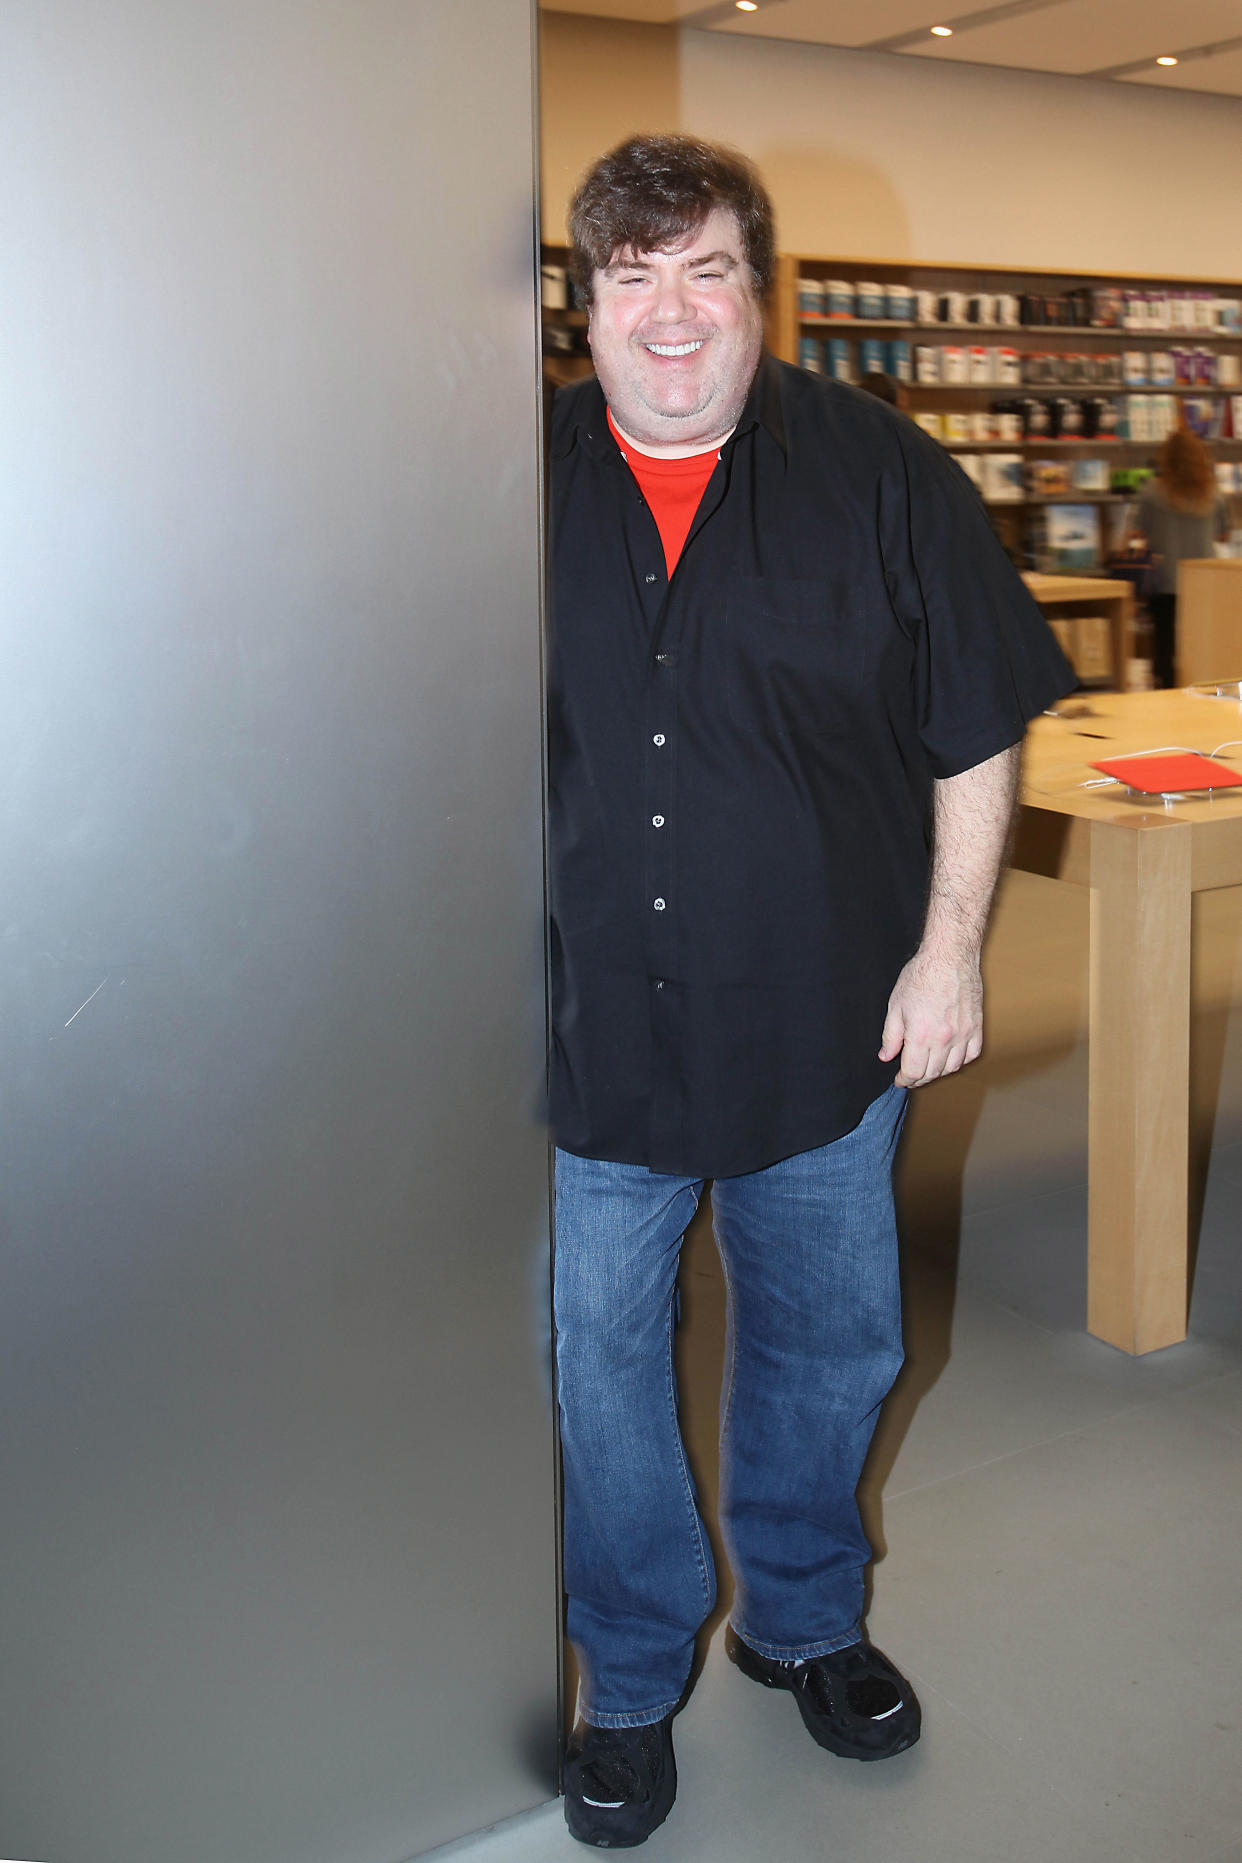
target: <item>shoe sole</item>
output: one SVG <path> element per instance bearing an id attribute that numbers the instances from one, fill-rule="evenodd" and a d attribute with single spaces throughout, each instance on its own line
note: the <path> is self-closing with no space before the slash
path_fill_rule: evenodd
<path id="1" fill-rule="evenodd" d="M 581 1843 L 600 1848 L 631 1848 L 640 1846 L 666 1819 L 675 1801 L 677 1784 L 675 1763 L 671 1761 L 648 1807 L 642 1810 L 642 1828 L 626 1830 L 623 1821 L 627 1811 L 632 1819 L 636 1815 L 633 1807 L 623 1807 L 615 1814 L 568 1796 L 565 1800 L 565 1817 L 570 1834 Z"/>
<path id="2" fill-rule="evenodd" d="M 740 1638 L 730 1642 L 727 1652 L 731 1661 L 750 1679 L 772 1690 L 791 1693 L 808 1732 L 819 1746 L 839 1757 L 867 1762 L 889 1758 L 907 1750 L 917 1743 L 921 1733 L 921 1723 L 896 1739 L 894 1743 L 879 1748 L 852 1744 L 826 1727 L 802 1694 L 778 1673 L 772 1674 L 762 1656 L 752 1651 Z"/>

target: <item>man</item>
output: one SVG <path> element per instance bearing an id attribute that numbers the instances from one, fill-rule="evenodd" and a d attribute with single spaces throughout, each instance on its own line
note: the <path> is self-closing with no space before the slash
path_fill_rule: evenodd
<path id="1" fill-rule="evenodd" d="M 731 1311 L 721 1437 L 722 1526 L 737 1584 L 727 1652 L 747 1677 L 793 1693 L 812 1737 L 838 1755 L 881 1759 L 918 1739 L 920 1708 L 900 1672 L 865 1640 L 861 1619 L 867 1546 L 854 1495 L 877 1413 L 902 1360 L 891 1171 L 907 1091 L 958 1069 L 982 1047 L 980 946 L 1011 819 L 1025 722 L 1073 684 L 1049 634 L 952 459 L 887 405 L 764 356 L 761 313 L 775 252 L 771 207 L 749 163 L 721 148 L 672 137 L 634 139 L 595 164 L 574 199 L 572 268 L 589 308 L 595 377 L 559 397 L 552 432 L 552 644 L 550 702 L 557 1368 L 564 1462 L 566 1588 L 583 1685 L 565 1787 L 573 1835 L 603 1848 L 639 1844 L 667 1814 L 676 1791 L 671 1722 L 687 1684 L 695 1636 L 715 1601 L 713 1567 L 678 1429 L 671 1353 L 679 1243 L 708 1177 Z"/>

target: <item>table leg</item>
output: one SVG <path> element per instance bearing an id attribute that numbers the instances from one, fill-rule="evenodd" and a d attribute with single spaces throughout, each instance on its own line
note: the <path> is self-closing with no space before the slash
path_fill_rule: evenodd
<path id="1" fill-rule="evenodd" d="M 1191 902 L 1190 829 L 1182 823 L 1092 823 L 1091 840 L 1088 1330 L 1130 1354 L 1143 1354 L 1186 1337 L 1187 1287 Z"/>

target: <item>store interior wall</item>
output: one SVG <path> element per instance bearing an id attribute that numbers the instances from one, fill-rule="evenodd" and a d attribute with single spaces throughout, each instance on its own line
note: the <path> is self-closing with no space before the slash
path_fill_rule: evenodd
<path id="1" fill-rule="evenodd" d="M 554 1795 L 558 1745 L 555 1457 L 548 1391 L 548 1144 L 541 1118 L 545 1045 L 533 17 L 524 0 L 7 0 L 0 16 L 0 560 L 0 1416 L 0 1856 L 78 1863 L 396 1863 Z"/>
<path id="2" fill-rule="evenodd" d="M 1227 280 L 1242 280 L 1242 217 L 1237 210 L 1237 174 L 1242 171 L 1242 100 L 1162 92 L 1146 87 L 866 53 L 726 33 L 644 26 L 546 11 L 540 13 L 544 238 L 558 240 L 576 178 L 599 151 L 634 130 L 673 129 L 731 142 L 755 159 L 774 194 L 780 250 L 816 255 Z"/>

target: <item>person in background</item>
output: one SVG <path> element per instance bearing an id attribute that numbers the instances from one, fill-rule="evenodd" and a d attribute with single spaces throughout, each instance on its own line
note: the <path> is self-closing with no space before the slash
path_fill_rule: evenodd
<path id="1" fill-rule="evenodd" d="M 1153 627 L 1153 682 L 1156 688 L 1172 688 L 1175 682 L 1176 601 L 1178 564 L 1185 559 L 1212 557 L 1214 542 L 1229 536 L 1226 503 L 1218 491 L 1212 459 L 1202 441 L 1186 428 L 1170 433 L 1161 450 L 1156 476 L 1142 487 L 1132 531 L 1143 534 L 1153 558 L 1147 603 Z"/>
<path id="2" fill-rule="evenodd" d="M 696 1636 L 716 1598 L 712 1557 L 679 1430 L 672 1354 L 679 1245 L 708 1179 L 728 1286 L 729 1344 L 722 1436 L 722 1525 L 737 1586 L 725 1653 L 747 1679 L 792 1695 L 814 1741 L 836 1755 L 876 1762 L 918 1740 L 920 1707 L 908 1680 L 865 1636 L 866 1542 L 855 1493 L 880 1406 L 903 1360 L 891 1170 L 908 1092 L 972 1062 L 983 1042 L 980 947 L 1011 821 L 1026 722 L 1074 684 L 1047 627 L 951 458 L 912 423 L 876 399 L 765 355 L 762 311 L 775 256 L 771 202 L 744 157 L 685 137 L 640 137 L 596 162 L 574 198 L 572 274 L 587 311 L 596 376 L 562 392 L 552 418 L 549 751 L 552 1030 L 549 1109 L 557 1143 L 554 1287 L 568 1622 L 583 1678 L 564 1786 L 571 1834 L 594 1847 L 636 1846 L 667 1816 L 677 1789 L 671 1723 L 686 1694 Z"/>

